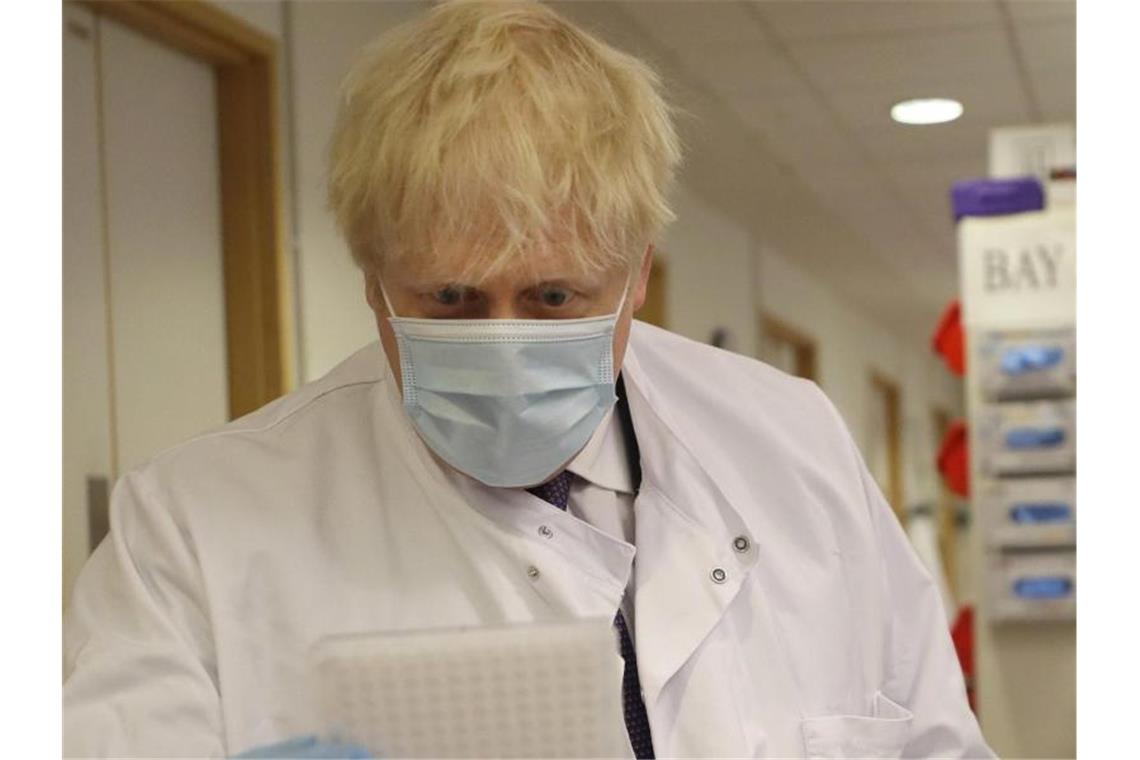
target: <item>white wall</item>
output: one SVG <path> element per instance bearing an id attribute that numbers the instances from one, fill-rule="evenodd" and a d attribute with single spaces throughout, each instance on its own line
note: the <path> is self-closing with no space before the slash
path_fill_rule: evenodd
<path id="1" fill-rule="evenodd" d="M 365 302 L 362 280 L 325 207 L 325 168 L 328 142 L 335 116 L 338 86 L 360 48 L 380 34 L 425 8 L 422 3 L 396 2 L 347 2 L 327 3 L 305 2 L 291 4 L 294 71 L 293 84 L 296 148 L 297 221 L 300 327 L 300 348 L 303 377 L 307 380 L 317 378 L 354 350 L 376 338 L 376 327 Z"/>
<path id="2" fill-rule="evenodd" d="M 755 262 L 751 237 L 740 227 L 692 193 L 682 184 L 673 195 L 673 206 L 678 218 L 668 229 L 658 245 L 658 254 L 667 266 L 666 306 L 669 329 L 692 339 L 708 343 L 715 328 L 722 327 L 728 331 L 728 342 L 724 347 L 754 356 L 757 343 L 757 292 L 753 285 Z"/>
<path id="3" fill-rule="evenodd" d="M 948 372 L 925 344 L 916 345 L 898 337 L 844 302 L 831 290 L 794 264 L 794 252 L 779 252 L 751 238 L 745 230 L 682 186 L 674 196 L 678 218 L 660 244 L 669 269 L 667 303 L 670 330 L 706 342 L 716 326 L 728 329 L 733 350 L 757 356 L 759 315 L 762 310 L 801 330 L 817 341 L 818 384 L 836 405 L 860 446 L 866 446 L 873 432 L 870 376 L 873 370 L 893 379 L 900 386 L 903 408 L 904 494 L 908 504 L 936 499 L 939 485 L 934 465 L 935 449 L 934 408 L 956 415 L 962 410 L 962 383 Z"/>

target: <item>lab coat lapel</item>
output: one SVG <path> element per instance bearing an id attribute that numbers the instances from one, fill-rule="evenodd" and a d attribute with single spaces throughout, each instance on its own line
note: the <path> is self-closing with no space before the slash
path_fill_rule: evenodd
<path id="1" fill-rule="evenodd" d="M 631 343 L 624 365 L 631 417 L 641 455 L 642 483 L 634 506 L 637 554 L 635 562 L 635 606 L 639 672 L 647 705 L 654 705 L 665 686 L 684 666 L 719 621 L 757 562 L 754 542 L 730 496 L 726 495 L 668 422 L 668 412 L 655 397 L 651 379 L 641 370 Z"/>

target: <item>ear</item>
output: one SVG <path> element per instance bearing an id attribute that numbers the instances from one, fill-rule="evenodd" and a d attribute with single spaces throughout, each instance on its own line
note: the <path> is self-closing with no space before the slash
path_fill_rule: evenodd
<path id="1" fill-rule="evenodd" d="M 647 297 L 647 289 L 652 267 L 655 250 L 654 246 L 651 242 L 646 248 L 631 296 L 632 306 L 632 311 L 635 312 L 642 307 Z"/>

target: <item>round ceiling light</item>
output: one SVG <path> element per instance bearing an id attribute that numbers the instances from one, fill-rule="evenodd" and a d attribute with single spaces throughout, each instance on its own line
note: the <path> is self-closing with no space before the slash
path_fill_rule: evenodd
<path id="1" fill-rule="evenodd" d="M 961 103 L 955 100 L 942 98 L 910 99 L 897 103 L 891 109 L 891 117 L 899 123 L 915 125 L 925 125 L 943 123 L 954 121 L 962 115 L 964 109 Z"/>

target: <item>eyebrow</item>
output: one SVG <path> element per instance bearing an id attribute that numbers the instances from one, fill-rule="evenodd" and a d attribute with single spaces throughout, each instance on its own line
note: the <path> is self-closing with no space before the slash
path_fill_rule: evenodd
<path id="1" fill-rule="evenodd" d="M 520 292 L 546 286 L 566 287 L 572 289 L 599 289 L 603 284 L 596 281 L 586 281 L 576 282 L 571 278 L 561 277 L 544 278 L 519 287 Z M 430 280 L 421 284 L 410 284 L 414 289 L 430 292 L 435 292 L 447 288 L 453 288 L 481 292 L 485 290 L 483 286 L 456 281 L 438 280 Z"/>

